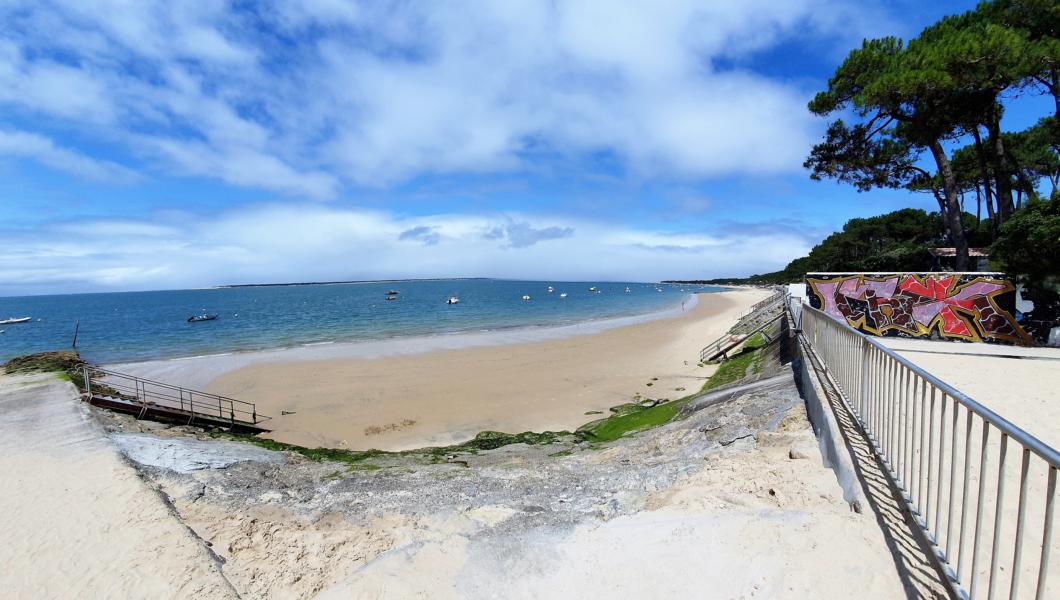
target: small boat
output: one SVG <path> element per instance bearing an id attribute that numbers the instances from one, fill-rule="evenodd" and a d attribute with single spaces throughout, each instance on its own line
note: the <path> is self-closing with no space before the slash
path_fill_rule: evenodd
<path id="1" fill-rule="evenodd" d="M 588 291 L 591 292 L 596 292 L 599 290 L 595 287 L 590 287 Z"/>
<path id="2" fill-rule="evenodd" d="M 397 297 L 395 296 L 386 296 L 386 301 L 392 301 L 397 299 Z"/>
<path id="3" fill-rule="evenodd" d="M 558 296 L 561 298 L 565 298 L 567 297 L 567 293 L 562 293 Z"/>
<path id="4" fill-rule="evenodd" d="M 547 289 L 548 293 L 553 293 L 554 291 L 554 287 L 549 285 Z"/>
<path id="5" fill-rule="evenodd" d="M 625 290 L 626 293 L 630 293 L 631 291 L 632 290 L 628 287 L 626 287 Z"/>
<path id="6" fill-rule="evenodd" d="M 187 319 L 187 322 L 191 323 L 205 321 L 209 321 L 216 320 L 218 316 L 217 314 L 204 314 L 192 316 Z"/>
<path id="7" fill-rule="evenodd" d="M 458 297 L 453 296 L 453 297 L 448 298 L 447 302 L 445 302 L 449 305 L 454 305 L 459 303 L 460 301 Z"/>
<path id="8" fill-rule="evenodd" d="M 522 298 L 523 301 L 528 301 L 530 300 L 530 296 L 528 295 L 523 295 Z"/>
<path id="9" fill-rule="evenodd" d="M 395 296 L 399 294 L 399 291 L 395 290 L 388 290 L 386 293 L 386 295 L 391 296 Z"/>
<path id="10" fill-rule="evenodd" d="M 15 324 L 27 322 L 31 321 L 33 317 L 22 317 L 20 318 L 12 317 L 4 320 L 0 320 L 0 324 Z"/>

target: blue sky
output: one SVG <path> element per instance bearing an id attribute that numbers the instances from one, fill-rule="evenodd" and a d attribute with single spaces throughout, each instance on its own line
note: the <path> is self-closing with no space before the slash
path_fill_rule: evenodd
<path id="1" fill-rule="evenodd" d="M 858 194 L 848 186 L 811 182 L 801 164 L 826 124 L 804 108 L 848 50 L 864 37 L 911 36 L 943 14 L 971 9 L 972 2 L 862 2 L 831 0 L 720 2 L 356 2 L 317 0 L 274 7 L 252 2 L 131 2 L 92 0 L 67 3 L 39 0 L 0 6 L 0 260 L 0 295 L 172 288 L 264 281 L 451 276 L 645 280 L 740 275 L 778 269 L 851 217 L 877 214 L 905 206 L 934 207 L 931 198 L 892 191 Z M 1010 106 L 1006 126 L 1023 127 L 1047 111 L 1044 98 L 1023 97 Z"/>

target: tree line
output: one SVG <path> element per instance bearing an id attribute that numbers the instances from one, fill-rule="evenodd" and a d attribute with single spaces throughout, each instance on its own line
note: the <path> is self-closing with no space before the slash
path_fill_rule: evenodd
<path id="1" fill-rule="evenodd" d="M 1060 4 L 1056 0 L 996 0 L 981 3 L 972 11 L 943 18 L 907 42 L 893 37 L 866 40 L 840 64 L 826 86 L 808 105 L 811 113 L 834 117 L 822 141 L 814 146 L 805 164 L 814 180 L 833 179 L 854 185 L 860 191 L 881 188 L 897 188 L 932 194 L 938 204 L 944 241 L 956 248 L 956 270 L 968 270 L 970 240 L 979 240 L 983 229 L 991 242 L 1003 236 L 1005 225 L 1026 208 L 1037 204 L 1046 185 L 1056 201 L 1060 170 Z M 1023 94 L 1044 94 L 1052 97 L 1053 111 L 1025 131 L 1005 132 L 1001 127 L 1005 100 Z M 969 219 L 971 197 L 975 200 L 975 218 Z"/>

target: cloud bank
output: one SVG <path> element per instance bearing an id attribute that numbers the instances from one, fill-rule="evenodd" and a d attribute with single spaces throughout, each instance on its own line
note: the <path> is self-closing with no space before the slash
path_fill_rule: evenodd
<path id="1" fill-rule="evenodd" d="M 19 127 L 29 136 L 87 138 L 119 157 L 126 166 L 79 157 L 77 147 L 22 150 L 0 143 L 0 156 L 27 158 L 93 178 L 127 178 L 129 168 L 152 174 L 204 177 L 304 198 L 333 198 L 348 185 L 386 187 L 424 175 L 511 172 L 547 169 L 548 160 L 590 164 L 598 156 L 612 157 L 633 178 L 704 178 L 745 173 L 763 174 L 796 172 L 818 126 L 805 111 L 806 91 L 790 81 L 771 79 L 739 66 L 748 56 L 792 38 L 858 35 L 870 11 L 843 0 L 610 2 L 605 1 L 355 2 L 320 0 L 292 3 L 83 0 L 75 3 L 34 0 L 0 5 L 0 126 Z M 33 124 L 55 132 L 29 130 Z"/>
<path id="2" fill-rule="evenodd" d="M 486 216 L 446 215 L 403 217 L 386 212 L 336 208 L 318 204 L 292 206 L 262 205 L 227 211 L 211 221 L 192 220 L 170 212 L 153 221 L 94 220 L 52 224 L 32 231 L 0 230 L 6 249 L 0 256 L 0 295 L 22 295 L 48 292 L 164 289 L 236 283 L 435 277 L 512 277 L 546 280 L 640 280 L 719 276 L 775 269 L 809 249 L 807 241 L 792 233 L 710 234 L 655 232 L 592 221 L 513 214 Z"/>

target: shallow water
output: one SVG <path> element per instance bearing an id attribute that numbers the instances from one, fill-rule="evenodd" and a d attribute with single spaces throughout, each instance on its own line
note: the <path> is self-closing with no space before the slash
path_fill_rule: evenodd
<path id="1" fill-rule="evenodd" d="M 76 323 L 80 321 L 77 348 L 87 360 L 100 363 L 130 362 L 339 342 L 563 325 L 649 313 L 680 305 L 691 292 L 718 291 L 722 288 L 609 282 L 538 282 L 499 280 L 446 280 L 298 286 L 282 286 L 0 298 L 0 318 L 32 316 L 30 324 L 0 325 L 0 361 L 33 352 L 70 348 Z M 213 321 L 187 323 L 186 318 L 204 311 L 220 315 Z M 386 301 L 387 290 L 400 291 L 396 300 Z M 460 304 L 446 305 L 449 296 L 459 296 Z"/>

